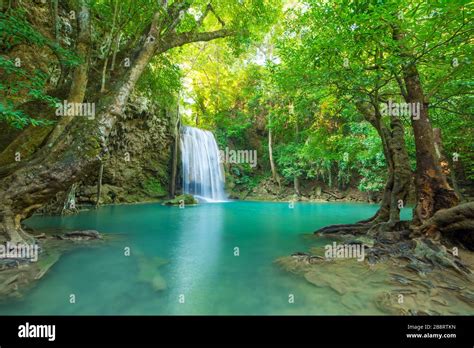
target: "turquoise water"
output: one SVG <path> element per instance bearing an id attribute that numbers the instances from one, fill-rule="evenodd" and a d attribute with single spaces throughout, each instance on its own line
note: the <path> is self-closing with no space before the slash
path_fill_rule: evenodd
<path id="1" fill-rule="evenodd" d="M 298 251 L 306 251 L 316 242 L 304 236 L 318 228 L 335 223 L 349 223 L 372 216 L 377 210 L 377 205 L 340 203 L 296 203 L 292 210 L 287 203 L 241 202 L 228 202 L 201 205 L 182 209 L 156 204 L 109 206 L 67 217 L 34 217 L 27 221 L 29 225 L 38 229 L 59 228 L 65 230 L 94 229 L 107 234 L 119 234 L 117 239 L 100 247 L 75 249 L 62 257 L 24 299 L 0 306 L 0 314 L 122 314 L 126 315 L 151 314 L 215 314 L 219 315 L 260 314 L 377 314 L 376 309 L 362 305 L 357 313 L 341 304 L 340 296 L 330 289 L 316 287 L 301 277 L 282 271 L 272 262 L 277 258 Z M 294 294 L 295 303 L 288 303 L 289 294 Z M 71 293 L 75 295 L 76 303 L 69 303 Z M 130 256 L 124 256 L 124 249 L 130 247 Z M 359 301 L 368 301 L 361 292 Z M 329 242 L 322 239 L 316 243 L 323 245 Z M 239 256 L 234 255 L 235 247 L 239 248 Z M 406 218 L 410 211 L 403 211 Z"/>

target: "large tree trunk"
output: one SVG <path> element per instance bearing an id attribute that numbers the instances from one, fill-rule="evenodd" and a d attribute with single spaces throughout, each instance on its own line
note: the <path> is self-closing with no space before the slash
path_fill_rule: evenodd
<path id="1" fill-rule="evenodd" d="M 404 135 L 404 129 L 401 120 L 397 118 L 391 119 L 391 132 L 389 144 L 390 152 L 393 168 L 393 185 L 391 189 L 391 198 L 389 220 L 390 223 L 394 223 L 400 221 L 400 209 L 406 205 L 410 190 L 412 179 L 412 174 L 407 150 L 406 149 Z"/>
<path id="2" fill-rule="evenodd" d="M 385 125 L 381 119 L 381 115 L 378 109 L 378 104 L 374 103 L 375 112 L 372 112 L 366 107 L 359 103 L 358 108 L 370 124 L 377 130 L 382 142 L 384 156 L 387 164 L 387 179 L 379 210 L 372 218 L 361 222 L 369 222 L 373 223 L 386 222 L 393 224 L 400 220 L 400 208 L 406 205 L 407 199 L 410 191 L 412 176 L 409 159 L 404 137 L 404 129 L 401 120 L 397 118 L 392 118 L 390 122 L 390 131 Z"/>
<path id="3" fill-rule="evenodd" d="M 454 191 L 449 185 L 445 175 L 443 174 L 436 151 L 432 126 L 429 119 L 429 102 L 425 96 L 420 79 L 419 73 L 413 56 L 401 42 L 404 36 L 398 27 L 393 27 L 393 34 L 394 40 L 400 43 L 400 55 L 408 61 L 402 67 L 404 87 L 401 92 L 404 96 L 407 103 L 420 106 L 420 112 L 419 117 L 411 117 L 411 122 L 414 134 L 416 153 L 416 177 L 415 181 L 417 201 L 414 211 L 414 217 L 413 221 L 415 225 L 421 224 L 435 214 L 438 210 L 453 207 L 459 203 L 459 199 Z"/>
<path id="4" fill-rule="evenodd" d="M 296 196 L 300 197 L 301 195 L 300 186 L 299 177 L 297 176 L 295 176 L 293 182 L 294 180 L 294 188 Z"/>
<path id="5" fill-rule="evenodd" d="M 364 116 L 367 121 L 377 130 L 382 142 L 383 151 L 387 166 L 387 179 L 380 207 L 376 214 L 369 219 L 360 221 L 354 224 L 343 224 L 328 226 L 318 230 L 314 233 L 334 233 L 345 232 L 358 234 L 367 232 L 373 228 L 383 231 L 393 230 L 400 221 L 400 208 L 405 205 L 409 194 L 412 181 L 412 173 L 410 168 L 408 154 L 405 143 L 403 125 L 400 119 L 396 118 L 391 119 L 389 130 L 382 121 L 377 102 L 372 104 L 376 112 L 371 110 L 364 104 L 358 103 L 357 108 Z"/>
<path id="6" fill-rule="evenodd" d="M 416 174 L 416 181 L 417 203 L 414 209 L 414 224 L 421 224 L 432 216 L 439 210 L 452 207 L 459 203 L 459 199 L 454 191 L 449 185 L 445 176 L 442 171 L 435 149 L 433 133 L 432 127 L 428 117 L 428 104 L 425 100 L 418 72 L 414 64 L 410 64 L 404 68 L 404 77 L 408 96 L 407 103 L 419 103 L 423 106 L 420 111 L 420 115 L 419 119 L 412 118 L 412 125 L 414 133 L 416 150 L 416 161 L 417 165 Z"/>

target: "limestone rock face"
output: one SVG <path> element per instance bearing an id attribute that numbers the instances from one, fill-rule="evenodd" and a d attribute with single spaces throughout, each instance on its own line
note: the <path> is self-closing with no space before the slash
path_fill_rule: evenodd
<path id="1" fill-rule="evenodd" d="M 123 119 L 118 122 L 110 138 L 110 156 L 104 164 L 100 204 L 130 203 L 161 200 L 168 196 L 169 178 L 171 159 L 171 148 L 172 136 L 170 131 L 169 116 L 166 111 L 153 101 L 149 99 L 145 102 L 143 97 L 133 95 Z M 97 185 L 99 174 L 99 167 L 80 182 L 76 189 L 76 204 L 78 208 L 94 206 L 97 200 Z M 67 192 L 57 195 L 41 212 L 49 214 L 60 214 L 63 208 Z"/>

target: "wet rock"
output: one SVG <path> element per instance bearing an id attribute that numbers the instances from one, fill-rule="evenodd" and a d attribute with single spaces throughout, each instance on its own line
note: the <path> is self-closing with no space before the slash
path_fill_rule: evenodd
<path id="1" fill-rule="evenodd" d="M 449 304 L 449 302 L 442 298 L 438 296 L 434 296 L 436 297 L 432 297 L 431 300 L 432 301 L 443 306 L 448 306 Z"/>
<path id="2" fill-rule="evenodd" d="M 6 258 L 2 258 L 4 259 L 0 259 L 0 271 L 3 270 L 14 268 L 16 268 L 23 264 L 28 263 L 31 261 L 28 259 L 20 259 L 16 258 L 14 259 Z"/>
<path id="3" fill-rule="evenodd" d="M 327 260 L 323 257 L 318 255 L 313 255 L 308 253 L 300 252 L 296 252 L 291 255 L 291 257 L 295 258 L 299 262 L 301 262 L 305 264 L 315 264 L 319 262 Z"/>
<path id="4" fill-rule="evenodd" d="M 309 266 L 309 262 L 307 260 L 309 256 L 305 255 L 297 255 L 293 256 L 287 257 L 282 257 L 275 260 L 274 263 L 278 265 L 282 269 L 288 272 L 298 274 L 302 274 L 306 271 Z"/>
<path id="5" fill-rule="evenodd" d="M 432 271 L 432 267 L 430 267 L 430 265 L 425 263 L 418 260 L 413 259 L 412 261 L 405 266 L 408 269 L 414 271 L 419 274 L 419 275 L 424 276 Z"/>
<path id="6" fill-rule="evenodd" d="M 474 306 L 474 292 L 470 290 L 464 289 L 466 290 L 461 290 L 457 295 L 457 297 L 463 301 L 471 306 Z"/>
<path id="7" fill-rule="evenodd" d="M 400 294 L 396 293 L 388 292 L 382 292 L 375 298 L 375 303 L 378 309 L 387 314 L 394 315 L 414 315 L 414 313 L 410 311 L 411 310 L 403 305 L 404 304 L 399 303 Z M 404 300 L 409 298 L 404 294 Z"/>
<path id="8" fill-rule="evenodd" d="M 397 274 L 392 274 L 392 279 L 401 284 L 406 285 L 413 283 L 411 282 L 413 281 L 401 275 Z"/>
<path id="9" fill-rule="evenodd" d="M 101 235 L 98 231 L 94 230 L 85 230 L 83 231 L 78 231 L 68 232 L 62 235 L 59 239 L 72 240 L 80 241 L 83 240 L 94 240 L 103 239 Z"/>
<path id="10" fill-rule="evenodd" d="M 454 315 L 474 313 L 474 299 L 472 270 L 474 263 L 474 257 L 469 251 L 459 250 L 459 256 L 453 254 L 437 241 L 421 238 L 406 239 L 406 230 L 391 239 L 392 243 L 382 243 L 377 234 L 373 246 L 366 249 L 366 258 L 370 266 L 363 262 L 350 263 L 349 260 L 337 259 L 329 261 L 318 259 L 316 255 L 321 255 L 322 246 L 310 248 L 310 253 L 298 252 L 287 258 L 281 258 L 279 264 L 283 269 L 303 276 L 306 281 L 318 287 L 331 289 L 341 296 L 341 303 L 356 314 L 361 312 L 352 294 L 370 294 L 370 301 L 367 306 L 375 306 L 376 310 L 393 315 Z M 342 239 L 351 244 L 370 244 L 370 236 L 352 236 Z M 371 271 L 378 268 L 382 270 L 381 274 Z"/>

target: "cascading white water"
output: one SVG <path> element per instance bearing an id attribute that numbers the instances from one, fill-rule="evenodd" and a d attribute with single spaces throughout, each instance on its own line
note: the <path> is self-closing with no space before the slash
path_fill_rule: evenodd
<path id="1" fill-rule="evenodd" d="M 199 199 L 207 201 L 222 201 L 227 199 L 224 189 L 224 174 L 219 159 L 219 151 L 214 137 L 211 132 L 192 127 L 184 126 L 181 129 L 181 144 L 182 162 L 183 184 L 183 192 L 192 194 Z"/>

